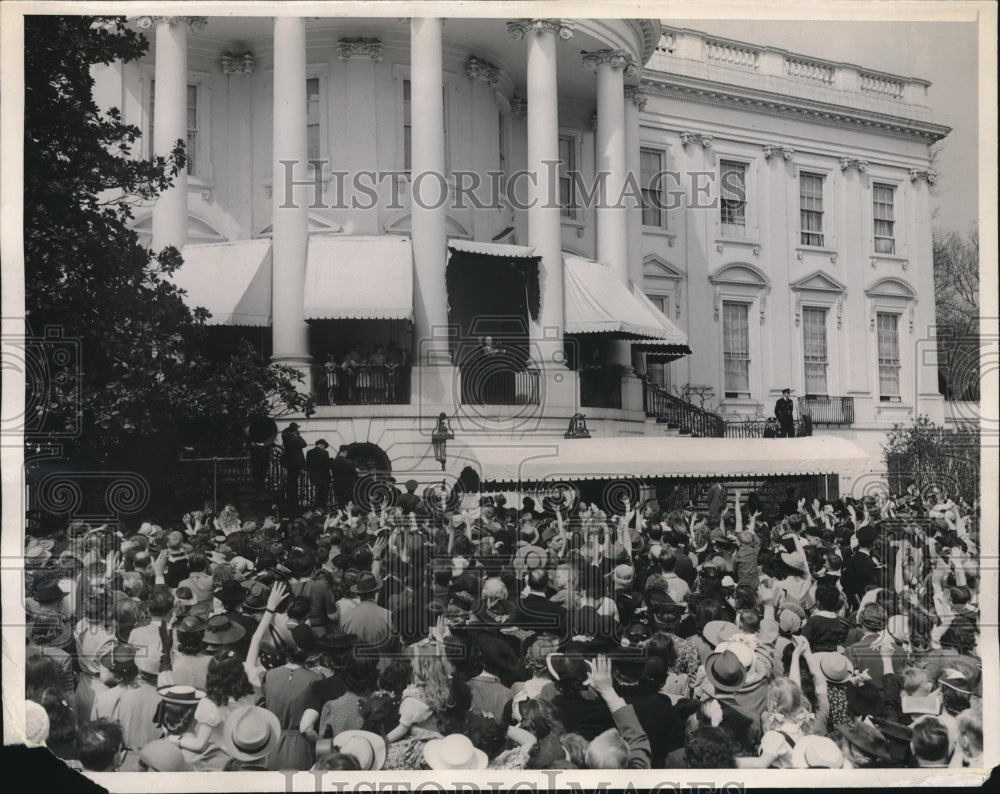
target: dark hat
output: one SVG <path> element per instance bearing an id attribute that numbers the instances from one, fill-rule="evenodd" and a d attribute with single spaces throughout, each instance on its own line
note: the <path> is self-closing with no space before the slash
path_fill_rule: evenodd
<path id="1" fill-rule="evenodd" d="M 837 731 L 854 747 L 869 755 L 885 761 L 891 760 L 891 754 L 888 740 L 882 732 L 873 726 L 862 720 L 857 720 L 853 724 L 837 726 Z"/>
<path id="2" fill-rule="evenodd" d="M 380 590 L 382 584 L 380 579 L 375 574 L 368 572 L 362 572 L 358 578 L 357 582 L 350 587 L 350 591 L 355 594 L 368 594 L 376 592 Z"/>
<path id="3" fill-rule="evenodd" d="M 204 633 L 206 627 L 204 620 L 196 615 L 187 615 L 178 622 L 176 629 L 178 634 L 184 633 L 189 634 Z"/>
<path id="4" fill-rule="evenodd" d="M 268 587 L 263 582 L 257 581 L 249 581 L 242 585 L 246 592 L 243 602 L 243 609 L 250 611 L 261 611 L 265 609 L 270 591 Z"/>
<path id="5" fill-rule="evenodd" d="M 727 650 L 720 653 L 714 653 L 709 655 L 705 663 L 705 676 L 715 689 L 724 692 L 732 692 L 737 690 L 743 685 L 746 675 L 746 669 L 736 654 L 731 651 Z"/>
<path id="6" fill-rule="evenodd" d="M 186 586 L 176 588 L 175 593 L 175 603 L 184 606 L 193 606 L 198 602 L 191 589 Z"/>
<path id="7" fill-rule="evenodd" d="M 175 684 L 158 687 L 157 691 L 161 699 L 167 702 L 184 705 L 195 705 L 206 696 L 206 692 L 193 686 Z"/>
<path id="8" fill-rule="evenodd" d="M 334 633 L 328 633 L 318 639 L 318 647 L 325 651 L 333 653 L 342 653 L 351 650 L 357 642 L 358 637 L 354 634 Z"/>
<path id="9" fill-rule="evenodd" d="M 871 545 L 876 539 L 878 534 L 876 528 L 870 525 L 867 525 L 857 530 L 856 534 L 859 544 L 865 546 Z"/>
<path id="10" fill-rule="evenodd" d="M 221 584 L 214 592 L 214 596 L 220 600 L 223 604 L 229 605 L 242 603 L 246 595 L 246 591 L 242 585 L 234 579 L 228 579 Z"/>
<path id="11" fill-rule="evenodd" d="M 291 430 L 298 429 L 301 427 L 298 423 L 293 422 L 289 424 L 287 429 Z"/>
<path id="12" fill-rule="evenodd" d="M 30 642 L 36 646 L 45 647 L 64 648 L 73 640 L 73 627 L 72 623 L 51 612 L 47 612 L 34 617 L 29 634 Z"/>
<path id="13" fill-rule="evenodd" d="M 888 621 L 888 616 L 885 609 L 881 606 L 871 602 L 861 609 L 858 615 L 858 621 L 866 630 L 877 632 L 882 631 L 886 628 Z"/>
<path id="14" fill-rule="evenodd" d="M 651 611 L 655 614 L 673 614 L 678 616 L 683 614 L 686 610 L 686 604 L 678 604 L 674 602 L 666 591 L 661 589 L 651 589 L 646 592 L 643 599 Z"/>
<path id="15" fill-rule="evenodd" d="M 205 642 L 211 645 L 227 645 L 238 641 L 246 635 L 246 631 L 243 626 L 232 621 L 225 615 L 214 615 L 208 619 L 205 625 Z"/>
<path id="16" fill-rule="evenodd" d="M 581 654 L 572 652 L 568 653 L 557 653 L 549 653 L 545 660 L 549 671 L 556 681 L 583 683 L 589 678 L 590 671 L 585 659 Z"/>
<path id="17" fill-rule="evenodd" d="M 35 599 L 40 603 L 47 603 L 57 601 L 65 597 L 66 593 L 60 588 L 57 581 L 53 580 L 46 580 L 35 587 Z"/>
<path id="18" fill-rule="evenodd" d="M 299 650 L 309 654 L 317 648 L 317 636 L 308 624 L 300 624 L 293 627 L 291 631 L 292 638 Z"/>
<path id="19" fill-rule="evenodd" d="M 328 442 L 324 439 L 320 439 L 315 442 L 315 446 L 320 446 L 321 444 L 324 448 L 328 448 L 329 446 Z"/>
<path id="20" fill-rule="evenodd" d="M 649 639 L 652 635 L 652 631 L 649 626 L 641 622 L 633 622 L 623 631 L 622 646 L 629 647 L 625 644 L 631 645 L 640 643 Z"/>
<path id="21" fill-rule="evenodd" d="M 100 658 L 100 664 L 118 676 L 138 675 L 139 670 L 135 663 L 136 648 L 128 644 L 116 644 L 111 650 Z"/>
<path id="22" fill-rule="evenodd" d="M 791 390 L 788 388 L 784 388 L 781 393 L 784 394 L 789 394 Z"/>
<path id="23" fill-rule="evenodd" d="M 854 715 L 863 717 L 868 716 L 884 716 L 886 709 L 884 695 L 872 681 L 861 681 L 857 683 L 848 683 L 845 688 L 846 701 L 849 709 Z"/>

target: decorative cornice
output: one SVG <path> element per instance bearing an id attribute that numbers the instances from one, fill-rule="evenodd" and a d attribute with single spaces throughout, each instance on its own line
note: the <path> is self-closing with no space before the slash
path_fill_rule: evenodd
<path id="1" fill-rule="evenodd" d="M 614 69 L 623 69 L 624 73 L 630 76 L 636 76 L 638 72 L 638 67 L 634 60 L 624 50 L 616 49 L 604 49 L 595 51 L 581 53 L 583 67 L 589 71 L 596 71 L 601 64 L 608 64 Z"/>
<path id="2" fill-rule="evenodd" d="M 680 131 L 681 145 L 698 144 L 707 149 L 712 147 L 713 140 L 712 136 L 697 133 L 690 131 Z"/>
<path id="3" fill-rule="evenodd" d="M 645 109 L 648 99 L 648 92 L 640 86 L 624 86 L 624 95 L 626 100 L 634 102 L 640 112 Z"/>
<path id="4" fill-rule="evenodd" d="M 867 170 L 869 165 L 867 161 L 859 158 L 843 157 L 839 161 L 840 168 L 843 172 L 854 167 L 859 173 L 865 173 Z"/>
<path id="5" fill-rule="evenodd" d="M 784 160 L 789 161 L 793 160 L 796 151 L 792 148 L 776 144 L 763 144 L 763 151 L 765 159 L 769 159 L 775 155 L 781 155 Z"/>
<path id="6" fill-rule="evenodd" d="M 491 86 L 495 86 L 499 84 L 501 75 L 499 68 L 495 65 L 487 61 L 470 55 L 465 66 L 465 72 L 468 77 L 485 81 Z"/>
<path id="7" fill-rule="evenodd" d="M 189 31 L 193 33 L 199 33 L 203 31 L 207 24 L 207 17 L 203 16 L 151 16 L 147 15 L 133 18 L 140 29 L 149 29 L 162 22 L 171 25 L 183 23 L 187 26 Z"/>
<path id="8" fill-rule="evenodd" d="M 243 53 L 234 53 L 226 51 L 221 55 L 221 66 L 223 73 L 227 75 L 237 73 L 242 73 L 251 74 L 255 71 L 256 59 L 252 53 L 248 51 Z"/>
<path id="9" fill-rule="evenodd" d="M 930 185 L 936 184 L 937 174 L 934 170 L 920 169 L 911 169 L 909 172 L 909 177 L 912 183 L 922 178 Z"/>
<path id="10" fill-rule="evenodd" d="M 349 38 L 343 38 L 338 41 L 338 58 L 342 61 L 346 61 L 356 57 L 362 58 L 366 57 L 373 61 L 381 62 L 383 58 L 383 44 L 379 39 Z"/>
<path id="11" fill-rule="evenodd" d="M 521 97 L 514 96 L 510 100 L 510 106 L 511 114 L 514 118 L 523 119 L 527 117 L 527 100 Z"/>
<path id="12" fill-rule="evenodd" d="M 595 111 L 590 118 L 590 126 L 591 130 L 596 130 L 598 126 L 598 115 Z"/>
<path id="13" fill-rule="evenodd" d="M 572 38 L 574 34 L 572 24 L 564 20 L 558 19 L 521 19 L 506 23 L 507 27 L 509 38 L 515 41 L 520 41 L 530 32 L 552 32 L 565 41 Z"/>

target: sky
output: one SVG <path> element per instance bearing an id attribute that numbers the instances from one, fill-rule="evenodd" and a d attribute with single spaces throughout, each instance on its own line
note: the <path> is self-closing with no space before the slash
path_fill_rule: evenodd
<path id="1" fill-rule="evenodd" d="M 927 95 L 933 121 L 952 127 L 952 131 L 939 145 L 940 151 L 936 167 L 939 173 L 934 196 L 934 226 L 965 231 L 979 216 L 978 196 L 979 182 L 978 144 L 979 134 L 977 27 L 974 22 L 866 22 L 810 21 L 675 19 L 666 23 L 757 44 L 772 46 L 829 60 L 847 62 L 903 76 L 920 78 L 932 82 Z"/>

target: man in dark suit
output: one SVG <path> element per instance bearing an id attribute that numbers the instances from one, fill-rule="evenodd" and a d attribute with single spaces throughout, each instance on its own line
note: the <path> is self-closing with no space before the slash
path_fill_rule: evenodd
<path id="1" fill-rule="evenodd" d="M 871 556 L 873 546 L 877 533 L 873 526 L 867 525 L 857 530 L 856 535 L 859 544 L 851 556 L 844 564 L 841 575 L 841 585 L 851 607 L 856 607 L 869 587 L 879 584 L 881 577 L 881 571 L 880 567 Z"/>
<path id="2" fill-rule="evenodd" d="M 790 397 L 790 389 L 782 389 L 782 397 L 776 403 L 774 409 L 774 415 L 780 426 L 779 437 L 790 438 L 795 437 L 794 416 L 794 409 L 793 402 Z"/>
<path id="3" fill-rule="evenodd" d="M 331 476 L 331 464 L 330 457 L 327 451 L 329 446 L 325 439 L 320 439 L 306 455 L 306 466 L 309 478 L 315 489 L 314 507 L 323 511 L 328 505 Z"/>
<path id="4" fill-rule="evenodd" d="M 548 575 L 546 569 L 538 567 L 529 571 L 526 577 L 529 593 L 519 599 L 514 623 L 520 628 L 538 633 L 553 633 L 564 639 L 567 626 L 567 609 L 549 600 L 547 595 Z"/>
<path id="5" fill-rule="evenodd" d="M 286 472 L 286 500 L 288 508 L 298 508 L 298 484 L 301 471 L 305 466 L 305 458 L 303 450 L 306 446 L 306 442 L 299 434 L 299 425 L 293 421 L 282 433 L 282 455 L 281 460 Z"/>
<path id="6" fill-rule="evenodd" d="M 355 484 L 359 477 L 356 467 L 347 456 L 348 449 L 346 445 L 340 445 L 337 456 L 332 460 L 332 483 L 337 506 L 342 509 L 353 500 Z"/>

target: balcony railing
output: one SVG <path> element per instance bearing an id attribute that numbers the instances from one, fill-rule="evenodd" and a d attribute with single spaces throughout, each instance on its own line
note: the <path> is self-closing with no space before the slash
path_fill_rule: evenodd
<path id="1" fill-rule="evenodd" d="M 467 405 L 523 405 L 540 404 L 539 369 L 520 369 L 522 370 L 473 367 L 462 368 L 462 402 Z"/>
<path id="2" fill-rule="evenodd" d="M 670 394 L 655 384 L 646 382 L 644 386 L 644 408 L 647 416 L 656 417 L 658 421 L 680 430 L 681 434 L 702 437 L 724 437 L 726 429 L 725 422 L 721 416 L 693 405 Z"/>
<path id="3" fill-rule="evenodd" d="M 588 407 L 620 409 L 622 405 L 622 371 L 606 367 L 589 367 L 581 370 L 579 374 L 580 382 L 580 401 L 581 407 Z"/>
<path id="4" fill-rule="evenodd" d="M 347 370 L 339 366 L 328 372 L 324 366 L 313 366 L 313 398 L 317 405 L 352 405 L 407 404 L 410 400 L 410 366 L 356 365 Z"/>
<path id="5" fill-rule="evenodd" d="M 780 427 L 776 419 L 772 418 L 765 419 L 754 417 L 750 417 L 741 420 L 729 421 L 725 422 L 725 438 L 780 438 Z M 804 437 L 812 435 L 812 424 L 808 415 L 802 415 L 795 423 L 795 437 Z"/>
<path id="6" fill-rule="evenodd" d="M 854 424 L 854 397 L 837 397 L 833 396 L 821 397 L 807 396 L 798 398 L 798 410 L 800 416 L 810 416 L 813 424 L 843 425 L 848 426 Z"/>

